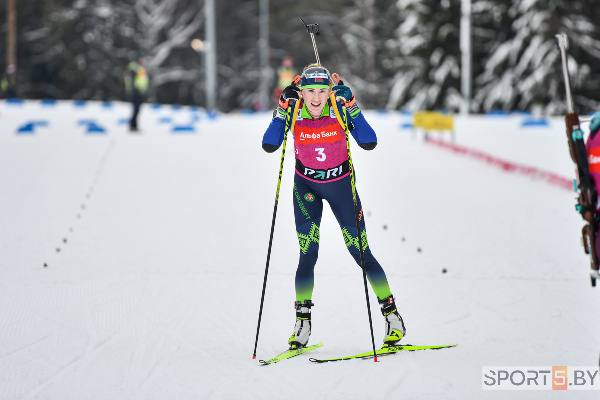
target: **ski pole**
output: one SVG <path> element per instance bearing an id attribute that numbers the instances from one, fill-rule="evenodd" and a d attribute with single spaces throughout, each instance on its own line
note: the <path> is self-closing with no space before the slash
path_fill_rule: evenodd
<path id="1" fill-rule="evenodd" d="M 342 127 L 346 134 L 347 150 L 348 154 L 351 179 L 351 185 L 354 207 L 356 225 L 359 247 L 360 257 L 363 274 L 363 279 L 368 315 L 372 344 L 374 358 L 374 362 L 378 362 L 375 345 L 372 319 L 368 289 L 366 272 L 366 268 L 364 256 L 364 250 L 362 240 L 362 235 L 360 227 L 360 220 L 355 182 L 355 177 L 352 159 L 351 155 L 349 133 L 347 121 L 345 119 Z M 331 76 L 337 85 L 343 85 L 343 81 L 340 79 L 338 74 L 335 73 Z M 338 120 L 342 122 L 338 109 L 334 106 L 333 108 Z M 330 98 L 333 104 L 335 104 L 336 100 L 333 93 L 330 93 Z"/>
<path id="2" fill-rule="evenodd" d="M 279 171 L 272 221 L 265 269 L 259 313 L 256 334 L 253 356 L 255 360 L 261 321 L 265 295 L 272 245 L 273 241 L 275 224 L 281 183 L 285 154 L 288 130 L 291 125 L 292 129 L 291 132 L 293 132 L 293 127 L 297 114 L 298 106 L 300 101 L 296 100 L 293 111 L 290 109 L 286 118 L 286 124 L 284 132 L 284 137 L 282 145 L 282 152 Z M 300 76 L 296 76 L 292 84 L 296 84 L 300 80 Z M 290 112 L 293 113 L 290 119 Z"/>
<path id="3" fill-rule="evenodd" d="M 315 39 L 315 35 L 320 35 L 318 24 L 308 24 L 301 18 L 299 18 L 305 26 L 311 37 L 312 42 L 314 51 L 315 52 L 316 60 L 318 65 L 321 65 L 319 57 Z"/>

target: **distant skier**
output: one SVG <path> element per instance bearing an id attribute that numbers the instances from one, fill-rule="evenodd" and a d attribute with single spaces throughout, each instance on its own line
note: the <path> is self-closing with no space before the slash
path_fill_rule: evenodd
<path id="1" fill-rule="evenodd" d="M 301 77 L 301 90 L 295 85 L 289 85 L 283 89 L 276 112 L 263 138 L 262 147 L 266 152 L 273 152 L 281 146 L 287 124 L 293 125 L 292 111 L 298 102 L 295 124 L 293 132 L 296 162 L 293 193 L 295 222 L 300 248 L 300 256 L 295 278 L 296 302 L 296 324 L 289 340 L 290 350 L 307 346 L 311 330 L 311 301 L 314 285 L 314 270 L 317 260 L 320 241 L 319 230 L 323 208 L 323 199 L 328 202 L 339 224 L 348 250 L 357 263 L 361 264 L 345 132 L 335 114 L 334 107 L 353 125 L 351 134 L 360 147 L 366 150 L 373 150 L 377 143 L 376 134 L 360 111 L 350 88 L 340 85 L 333 87 L 329 70 L 317 64 L 312 64 L 305 68 Z M 362 240 L 367 277 L 379 301 L 385 320 L 385 331 L 384 346 L 396 344 L 407 333 L 402 318 L 398 312 L 384 271 L 372 254 L 366 239 L 364 215 L 357 195 Z M 332 104 L 329 96 L 331 91 L 343 99 Z"/>
<path id="2" fill-rule="evenodd" d="M 132 105 L 132 116 L 130 120 L 130 131 L 134 132 L 138 131 L 138 116 L 149 86 L 149 80 L 147 72 L 144 66 L 145 62 L 144 58 L 140 57 L 135 61 L 130 62 L 124 75 L 126 93 L 130 98 Z"/>

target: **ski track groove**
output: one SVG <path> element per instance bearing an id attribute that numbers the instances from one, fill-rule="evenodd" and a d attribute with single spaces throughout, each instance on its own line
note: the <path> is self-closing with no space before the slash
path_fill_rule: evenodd
<path id="1" fill-rule="evenodd" d="M 15 248 L 16 256 L 0 259 L 0 264 L 29 267 L 1 267 L 9 279 L 0 285 L 0 343 L 8 343 L 0 352 L 0 399 L 109 398 L 151 399 L 224 398 L 274 398 L 284 393 L 292 399 L 320 398 L 483 398 L 479 376 L 481 365 L 505 365 L 542 360 L 555 363 L 583 359 L 582 354 L 598 342 L 593 340 L 575 347 L 564 338 L 594 338 L 598 323 L 579 311 L 591 296 L 578 294 L 580 278 L 553 261 L 554 250 L 517 237 L 530 237 L 513 218 L 542 220 L 534 208 L 524 213 L 516 200 L 504 210 L 499 199 L 479 193 L 475 201 L 469 197 L 470 184 L 491 183 L 545 198 L 556 207 L 563 194 L 495 170 L 472 174 L 473 164 L 407 139 L 394 129 L 397 119 L 367 117 L 383 131 L 381 151 L 352 153 L 361 168 L 361 200 L 375 207 L 368 225 L 380 253 L 403 306 L 411 317 L 408 337 L 433 343 L 449 337 L 461 347 L 452 355 L 402 353 L 381 359 L 379 365 L 360 360 L 307 367 L 308 359 L 294 359 L 270 369 L 260 369 L 251 357 L 268 233 L 274 180 L 279 161 L 256 146 L 270 118 L 223 117 L 220 122 L 206 122 L 198 137 L 169 136 L 168 130 L 156 125 L 135 137 L 122 135 L 116 126 L 107 138 L 79 138 L 89 158 L 79 157 L 72 162 L 92 172 L 93 207 L 71 225 L 77 225 L 63 253 L 53 252 L 57 237 L 71 213 L 73 188 L 90 182 L 89 174 L 69 174 L 63 159 L 59 173 L 66 177 L 54 194 L 14 182 L 32 198 L 23 203 L 35 207 L 38 195 L 50 204 L 33 217 L 47 221 L 47 228 L 18 231 L 7 243 L 31 240 L 50 251 L 48 270 L 30 269 L 31 248 Z M 293 323 L 293 277 L 297 260 L 297 246 L 291 212 L 292 154 L 288 154 L 283 179 L 277 230 L 257 357 L 279 353 Z M 335 221 L 327 214 L 322 238 L 328 242 L 320 256 L 315 296 L 319 300 L 315 340 L 333 344 L 349 317 L 337 304 L 357 310 L 363 320 L 364 297 L 348 292 L 346 286 L 361 289 L 360 272 L 344 250 Z M 418 195 L 420 190 L 432 190 L 430 184 L 420 187 L 411 171 L 397 175 L 398 190 L 383 184 L 381 165 L 372 158 L 409 164 L 430 182 L 436 177 L 451 205 Z M 363 347 L 369 330 L 361 325 L 342 344 L 324 349 L 321 355 L 351 353 Z M 252 162 L 254 177 L 220 187 L 223 177 L 233 176 Z M 45 160 L 39 149 L 24 154 L 36 160 L 37 169 L 64 156 L 64 148 Z M 484 231 L 483 212 L 498 211 L 500 225 Z M 476 239 L 480 247 L 448 246 L 448 236 L 469 243 Z M 400 232 L 411 240 L 395 246 L 390 234 Z M 214 128 L 231 135 L 231 141 L 207 134 Z M 231 341 L 232 327 L 243 327 L 239 340 Z M 312 384 L 294 386 L 299 372 Z M 451 218 L 461 218 L 465 228 L 454 230 Z M 440 252 L 456 250 L 456 257 L 441 258 Z M 158 114 L 146 109 L 142 117 L 156 119 Z M 572 225 L 564 218 L 556 223 L 558 229 Z M 116 225 L 103 221 L 114 210 Z M 377 340 L 382 321 L 374 314 Z M 579 260 L 568 253 L 563 259 L 576 265 Z M 556 211 L 544 208 L 544 222 Z M 107 236 L 112 227 L 127 233 Z M 426 250 L 417 256 L 413 241 Z M 440 276 L 441 261 L 450 273 Z M 479 139 L 485 133 L 476 128 L 472 133 Z M 453 206 L 459 211 L 445 219 Z M 391 228 L 384 233 L 378 228 L 384 224 Z M 52 210 L 52 218 L 39 216 Z M 523 137 L 540 139 L 522 131 Z M 158 216 L 155 209 L 168 211 Z"/>
<path id="2" fill-rule="evenodd" d="M 86 342 L 84 351 L 73 360 L 57 368 L 49 365 L 55 369 L 46 380 L 29 392 L 28 396 L 34 398 L 48 387 L 70 374 L 80 375 L 85 373 L 90 364 L 106 349 L 115 344 L 123 333 L 132 322 L 124 322 L 136 309 L 129 304 L 135 302 L 140 303 L 140 299 L 130 299 L 123 303 L 118 300 L 130 290 L 131 280 L 107 286 L 103 283 L 103 288 L 96 293 L 85 295 L 79 294 L 85 301 L 76 303 L 81 311 L 86 334 Z M 37 299 L 33 298 L 33 304 L 45 304 L 44 308 L 48 307 L 47 300 L 52 299 L 56 300 L 59 296 L 40 294 Z M 46 313 L 40 313 L 41 319 L 51 319 L 55 327 L 61 326 L 61 317 L 50 318 Z M 76 382 L 82 379 L 73 379 L 68 386 L 77 386 Z M 64 330 L 59 328 L 58 332 L 50 334 L 54 336 Z M 58 303 L 65 304 L 64 298 Z"/>

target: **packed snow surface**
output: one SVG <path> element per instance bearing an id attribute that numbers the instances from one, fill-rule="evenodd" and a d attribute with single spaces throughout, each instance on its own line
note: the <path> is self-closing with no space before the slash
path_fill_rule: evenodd
<path id="1" fill-rule="evenodd" d="M 481 370 L 487 366 L 595 366 L 600 352 L 600 288 L 590 286 L 588 260 L 580 244 L 581 219 L 574 210 L 575 194 L 541 179 L 520 175 L 424 142 L 423 133 L 401 128 L 411 117 L 398 113 L 365 112 L 367 118 L 378 134 L 379 146 L 369 153 L 352 144 L 359 193 L 363 203 L 370 246 L 386 273 L 408 332 L 402 342 L 420 345 L 459 344 L 455 348 L 436 351 L 404 352 L 374 361 L 357 360 L 324 364 L 310 364 L 309 357 L 328 358 L 369 351 L 371 343 L 362 274 L 348 253 L 332 212 L 325 206 L 315 284 L 311 344 L 324 343 L 320 350 L 264 367 L 257 362 L 284 351 L 294 323 L 294 275 L 299 252 L 292 209 L 293 146 L 290 139 L 287 149 L 256 360 L 253 353 L 281 151 L 269 155 L 261 149 L 262 135 L 270 120 L 270 113 L 217 115 L 190 108 L 143 106 L 139 133 L 128 132 L 129 105 L 63 102 L 53 104 L 31 101 L 21 105 L 0 102 L 0 384 L 0 399 L 459 399 L 549 398 L 547 391 L 484 391 Z M 456 117 L 455 138 L 444 132 L 435 137 L 479 150 L 511 162 L 528 165 L 569 178 L 573 176 L 561 117 L 549 118 L 547 126 L 522 127 L 524 115 Z M 369 291 L 376 345 L 383 339 L 383 321 L 374 294 Z M 559 398 L 596 399 L 598 391 L 566 392 Z"/>

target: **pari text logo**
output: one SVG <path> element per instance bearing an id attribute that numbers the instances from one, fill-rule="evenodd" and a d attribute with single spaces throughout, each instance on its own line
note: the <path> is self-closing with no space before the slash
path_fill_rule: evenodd
<path id="1" fill-rule="evenodd" d="M 317 180 L 323 180 L 323 181 L 341 177 L 344 173 L 343 164 L 342 164 L 337 167 L 325 170 L 319 170 L 313 169 L 306 167 L 304 169 L 303 175 L 311 178 Z M 306 198 L 304 198 L 308 201 L 313 201 Z"/>
<path id="2" fill-rule="evenodd" d="M 482 372 L 482 388 L 485 390 L 600 390 L 600 371 L 598 366 L 559 366 L 537 367 L 528 366 L 522 367 L 513 367 L 483 367 Z"/>

